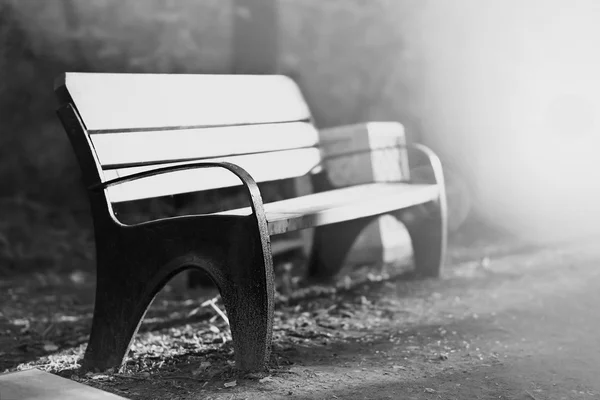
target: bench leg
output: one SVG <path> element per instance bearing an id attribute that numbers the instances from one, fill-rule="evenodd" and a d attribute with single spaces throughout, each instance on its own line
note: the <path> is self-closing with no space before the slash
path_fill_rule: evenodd
<path id="1" fill-rule="evenodd" d="M 243 371 L 263 371 L 266 367 L 271 351 L 275 287 L 274 289 L 273 267 L 268 236 L 261 237 L 260 232 L 254 234 L 238 236 L 228 259 L 227 266 L 222 267 L 228 271 L 224 279 L 216 279 L 226 308 L 233 340 L 236 368 Z M 263 248 L 263 242 L 268 246 Z"/>
<path id="2" fill-rule="evenodd" d="M 395 215 L 406 227 L 409 233 L 412 243 L 416 273 L 420 276 L 427 277 L 438 277 L 444 262 L 447 242 L 447 219 L 445 203 L 434 201 L 423 205 L 417 206 L 397 212 Z"/>
<path id="3" fill-rule="evenodd" d="M 309 280 L 324 281 L 335 277 L 344 267 L 347 255 L 353 244 L 359 235 L 374 218 L 364 218 L 355 220 L 317 227 L 314 232 L 312 249 L 308 266 L 308 276 Z"/>
<path id="4" fill-rule="evenodd" d="M 234 343 L 236 366 L 239 370 L 252 371 L 264 370 L 270 356 L 275 295 L 272 260 L 268 233 L 260 230 L 252 219 L 242 220 L 235 218 L 223 219 L 209 219 L 201 226 L 194 219 L 184 220 L 170 220 L 104 236 L 110 238 L 112 244 L 104 244 L 104 239 L 97 240 L 98 256 L 96 299 L 91 334 L 82 365 L 83 369 L 95 369 L 120 368 L 139 325 L 155 295 L 173 275 L 187 268 L 200 268 L 208 272 L 218 286 L 227 310 Z"/>
<path id="5" fill-rule="evenodd" d="M 110 368 L 120 369 L 124 362 L 126 354 L 149 305 L 152 301 L 155 293 L 161 288 L 150 288 L 144 280 L 146 276 L 140 272 L 143 268 L 136 268 L 132 265 L 123 265 L 114 259 L 109 268 L 103 267 L 99 262 L 97 276 L 95 306 L 90 337 L 82 364 L 82 370 L 96 369 L 103 370 Z M 127 260 L 125 256 L 120 260 Z"/>

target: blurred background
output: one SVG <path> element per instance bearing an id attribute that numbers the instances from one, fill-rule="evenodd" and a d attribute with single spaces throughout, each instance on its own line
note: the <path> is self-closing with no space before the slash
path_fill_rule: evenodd
<path id="1" fill-rule="evenodd" d="M 593 0 L 459 0 L 453 1 L 413 0 L 0 0 L 0 274 L 44 266 L 69 269 L 93 263 L 93 242 L 85 194 L 79 180 L 79 170 L 65 134 L 54 112 L 53 79 L 63 71 L 192 73 L 280 73 L 292 76 L 301 86 L 320 128 L 371 120 L 395 120 L 404 123 L 409 141 L 425 143 L 439 153 L 448 172 L 451 219 L 457 229 L 467 211 L 470 217 L 528 240 L 547 241 L 570 239 L 598 232 L 600 190 L 598 144 L 600 45 L 600 3 Z M 277 197 L 281 187 L 273 187 L 271 197 Z M 146 208 L 166 207 L 152 202 Z"/>

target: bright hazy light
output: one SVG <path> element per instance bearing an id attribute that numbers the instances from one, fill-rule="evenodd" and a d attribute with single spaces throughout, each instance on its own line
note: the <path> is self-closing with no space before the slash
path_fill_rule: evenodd
<path id="1" fill-rule="evenodd" d="M 422 65 L 420 102 L 426 139 L 456 162 L 473 185 L 476 209 L 489 220 L 512 231 L 534 239 L 558 239 L 600 232 L 600 0 L 461 0 L 430 2 L 410 26 L 410 48 Z"/>

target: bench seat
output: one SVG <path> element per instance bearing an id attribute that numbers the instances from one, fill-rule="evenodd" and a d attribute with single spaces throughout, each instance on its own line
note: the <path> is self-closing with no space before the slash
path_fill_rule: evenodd
<path id="1" fill-rule="evenodd" d="M 372 183 L 312 194 L 264 204 L 264 208 L 269 229 L 271 235 L 341 222 L 351 219 L 374 216 L 432 201 L 439 197 L 439 189 L 437 185 L 398 183 Z M 250 206 L 217 213 L 219 215 L 251 215 Z"/>

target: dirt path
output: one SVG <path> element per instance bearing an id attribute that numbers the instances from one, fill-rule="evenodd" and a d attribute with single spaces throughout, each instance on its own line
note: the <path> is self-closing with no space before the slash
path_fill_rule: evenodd
<path id="1" fill-rule="evenodd" d="M 86 325 L 77 324 L 67 330 L 76 343 L 47 334 L 45 338 L 58 342 L 60 350 L 48 356 L 31 358 L 31 363 L 4 365 L 10 369 L 36 366 L 133 399 L 399 399 L 600 399 L 600 317 L 597 305 L 600 301 L 600 247 L 591 242 L 457 264 L 447 269 L 441 280 L 418 281 L 403 279 L 365 284 L 354 290 L 278 307 L 275 329 L 274 366 L 270 375 L 251 379 L 236 378 L 231 370 L 231 348 L 212 338 L 206 319 L 190 320 L 189 308 L 183 310 L 188 320 L 150 327 L 138 337 L 129 368 L 131 375 L 100 374 L 79 376 L 76 369 L 69 369 L 81 353 Z M 0 352 L 15 359 L 26 353 L 17 353 L 5 335 L 4 346 L 0 336 Z M 89 315 L 89 299 L 78 302 L 72 298 L 66 308 L 70 310 L 79 307 Z M 172 320 L 177 318 L 172 314 L 181 309 L 172 307 L 167 310 Z M 157 302 L 152 308 L 158 314 L 163 303 Z M 220 332 L 216 338 L 227 338 L 227 333 Z M 212 341 L 216 343 L 212 348 L 203 344 Z M 5 333 L 14 327 L 7 323 Z"/>
<path id="2" fill-rule="evenodd" d="M 296 375 L 278 378 L 258 392 L 255 384 L 236 390 L 234 398 L 262 398 L 427 399 L 577 399 L 600 398 L 600 317 L 598 309 L 600 298 L 600 251 L 593 243 L 556 250 L 546 250 L 534 255 L 519 255 L 492 262 L 486 269 L 471 263 L 455 269 L 441 281 L 422 283 L 412 294 L 408 287 L 415 282 L 401 282 L 383 287 L 372 307 L 390 310 L 389 303 L 399 313 L 406 312 L 405 317 L 393 320 L 377 329 L 377 333 L 359 342 L 329 347 L 316 345 L 299 352 L 294 359 L 299 364 L 291 369 Z M 218 394 L 212 398 L 229 398 Z"/>

